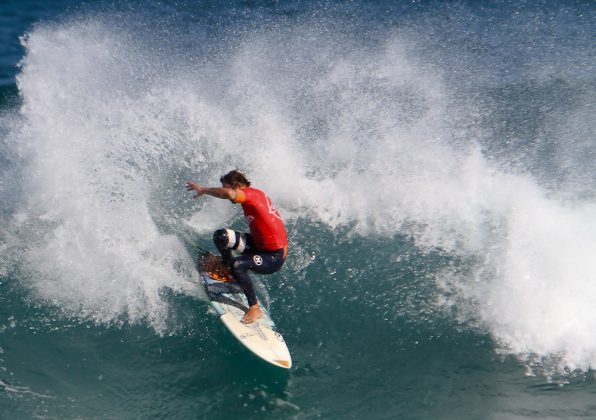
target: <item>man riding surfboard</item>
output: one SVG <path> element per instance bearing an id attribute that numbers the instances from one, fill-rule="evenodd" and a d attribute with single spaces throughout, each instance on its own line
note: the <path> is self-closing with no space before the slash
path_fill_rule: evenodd
<path id="1" fill-rule="evenodd" d="M 229 229 L 219 229 L 214 232 L 213 239 L 216 246 L 221 253 L 223 262 L 229 269 L 232 276 L 239 284 L 247 298 L 249 304 L 249 308 L 242 320 L 243 323 L 250 323 L 262 317 L 263 313 L 259 306 L 251 279 L 248 274 L 248 270 L 260 274 L 271 274 L 277 272 L 282 266 L 285 260 L 287 252 L 287 238 L 285 228 L 281 216 L 264 192 L 251 186 L 245 175 L 238 171 L 234 170 L 219 178 L 223 187 L 204 187 L 189 180 L 186 185 L 187 190 L 196 192 L 195 199 L 205 194 L 223 199 L 227 199 L 236 204 L 241 204 L 246 220 L 249 226 L 250 233 L 239 232 Z M 241 252 L 239 256 L 233 258 L 232 251 Z"/>

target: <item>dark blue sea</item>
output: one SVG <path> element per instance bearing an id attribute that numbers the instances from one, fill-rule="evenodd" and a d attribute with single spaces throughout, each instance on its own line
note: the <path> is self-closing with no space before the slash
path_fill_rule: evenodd
<path id="1" fill-rule="evenodd" d="M 567 0 L 421 1 L 150 1 L 0 0 L 0 419 L 596 419 L 596 2 Z M 289 372 L 266 364 L 241 347 L 209 308 L 195 268 L 198 246 L 214 250 L 210 234 L 219 227 L 247 229 L 238 206 L 210 197 L 195 199 L 184 188 L 187 179 L 217 187 L 220 175 L 237 168 L 269 195 L 285 219 L 289 240 L 288 261 L 279 273 L 255 278 L 260 295 L 287 341 L 295 363 Z"/>

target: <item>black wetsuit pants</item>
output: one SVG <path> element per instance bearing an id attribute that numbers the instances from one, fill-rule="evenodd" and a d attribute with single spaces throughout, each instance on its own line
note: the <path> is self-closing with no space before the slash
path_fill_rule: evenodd
<path id="1" fill-rule="evenodd" d="M 224 263 L 228 266 L 233 277 L 238 282 L 246 296 L 250 306 L 258 303 L 252 282 L 248 274 L 249 270 L 258 274 L 272 274 L 279 270 L 285 261 L 284 248 L 272 251 L 259 250 L 255 248 L 249 233 L 235 232 L 237 238 L 242 237 L 245 241 L 246 246 L 241 255 L 233 257 L 232 253 L 233 247 L 221 240 L 223 230 L 219 230 L 214 233 L 214 241 L 223 258 Z"/>

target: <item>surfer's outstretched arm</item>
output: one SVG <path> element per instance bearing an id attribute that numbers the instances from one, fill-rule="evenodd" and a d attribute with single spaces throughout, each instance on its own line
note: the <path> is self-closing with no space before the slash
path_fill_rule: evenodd
<path id="1" fill-rule="evenodd" d="M 235 189 L 226 187 L 204 187 L 198 184 L 188 181 L 185 188 L 189 191 L 196 191 L 195 199 L 205 194 L 213 196 L 217 198 L 235 200 L 237 193 Z"/>

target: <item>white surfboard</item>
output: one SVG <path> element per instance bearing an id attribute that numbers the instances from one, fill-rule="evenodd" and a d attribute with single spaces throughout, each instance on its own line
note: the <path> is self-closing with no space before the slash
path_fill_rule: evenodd
<path id="1" fill-rule="evenodd" d="M 257 356 L 271 364 L 286 369 L 290 369 L 292 365 L 291 355 L 283 337 L 278 331 L 275 324 L 264 306 L 259 302 L 263 313 L 263 317 L 249 324 L 244 324 L 240 321 L 248 309 L 248 302 L 239 285 L 234 282 L 225 282 L 213 279 L 198 267 L 208 297 L 213 307 L 224 324 L 237 340 Z"/>

